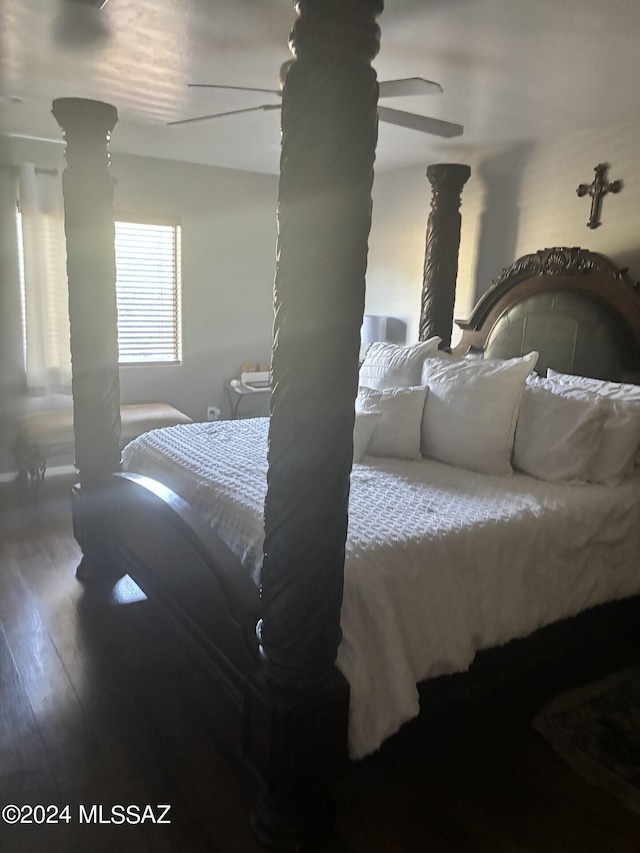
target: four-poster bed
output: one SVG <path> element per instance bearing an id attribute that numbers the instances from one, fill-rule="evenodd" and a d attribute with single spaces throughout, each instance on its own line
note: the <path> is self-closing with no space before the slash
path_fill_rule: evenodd
<path id="1" fill-rule="evenodd" d="M 166 485 L 135 473 L 123 474 L 118 441 L 118 387 L 113 250 L 112 184 L 108 175 L 107 140 L 117 116 L 109 105 L 66 99 L 54 103 L 54 114 L 66 133 L 68 165 L 64 180 L 73 358 L 76 455 L 80 484 L 74 493 L 74 530 L 84 554 L 79 576 L 88 579 L 129 573 L 148 594 L 156 596 L 206 661 L 220 697 L 212 713 L 223 742 L 260 781 L 263 788 L 252 818 L 257 837 L 278 849 L 299 849 L 313 842 L 330 827 L 329 786 L 347 759 L 349 684 L 335 663 L 340 646 L 343 573 L 358 374 L 359 332 L 362 319 L 376 129 L 376 81 L 370 63 L 377 51 L 380 1 L 300 0 L 291 44 L 295 55 L 283 93 L 283 147 L 278 214 L 279 228 L 275 299 L 272 412 L 269 425 L 262 567 L 259 588 L 216 524 L 207 523 L 200 510 Z M 611 379 L 635 378 L 640 367 L 640 296 L 623 274 L 599 256 L 576 250 L 555 250 L 522 259 L 485 294 L 464 330 L 462 347 L 488 345 L 490 355 L 503 358 L 539 349 L 544 366 Z M 457 251 L 459 219 L 449 238 L 442 236 L 455 218 L 467 167 L 444 167 L 455 177 L 445 210 L 433 208 L 420 332 L 450 337 L 455 268 L 448 257 L 444 299 L 437 294 L 437 245 Z M 595 353 L 574 343 L 601 325 L 607 329 Z M 626 504 L 638 505 L 635 486 L 626 484 Z M 222 429 L 247 430 L 241 421 Z M 629 587 L 613 598 L 640 591 Z M 374 642 L 376 622 L 368 626 Z"/>

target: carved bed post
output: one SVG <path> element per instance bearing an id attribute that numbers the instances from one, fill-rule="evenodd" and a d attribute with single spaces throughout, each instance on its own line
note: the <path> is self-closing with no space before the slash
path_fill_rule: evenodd
<path id="1" fill-rule="evenodd" d="M 316 758 L 320 757 L 328 728 L 346 746 L 347 688 L 334 666 L 339 641 L 349 486 L 353 449 L 354 402 L 357 392 L 360 331 L 363 316 L 374 157 L 377 138 L 377 79 L 370 63 L 379 50 L 379 29 L 375 21 L 383 8 L 383 0 L 297 0 L 298 19 L 289 40 L 295 59 L 288 66 L 282 106 L 282 147 L 278 215 L 278 230 L 268 485 L 265 507 L 265 541 L 261 583 L 262 617 L 258 627 L 265 675 L 270 684 L 296 694 L 303 704 L 313 697 L 316 723 L 313 737 L 306 731 L 304 750 L 310 751 L 309 738 L 317 738 Z M 300 785 L 313 784 L 314 769 L 310 764 L 305 777 L 294 781 L 298 790 L 276 792 L 283 801 L 290 795 L 300 804 Z M 269 821 L 263 802 L 254 819 L 259 835 Z M 335 711 L 322 710 L 326 698 Z"/>
<path id="2" fill-rule="evenodd" d="M 427 167 L 427 176 L 432 186 L 431 211 L 428 218 L 419 335 L 421 341 L 437 335 L 442 338 L 441 348 L 449 347 L 451 342 L 461 228 L 460 206 L 462 189 L 470 175 L 470 166 L 461 164 L 434 164 Z"/>
<path id="3" fill-rule="evenodd" d="M 121 468 L 120 437 L 120 400 L 118 362 L 113 196 L 113 180 L 110 175 L 108 145 L 111 132 L 117 121 L 117 110 L 111 105 L 97 101 L 77 98 L 62 98 L 54 101 L 52 111 L 65 136 L 67 166 L 63 175 L 63 182 L 71 343 L 75 444 L 75 460 L 81 484 L 74 497 L 74 530 L 85 554 L 78 570 L 78 578 L 87 578 L 100 560 L 100 536 L 105 524 L 104 508 L 99 489 L 109 475 Z"/>

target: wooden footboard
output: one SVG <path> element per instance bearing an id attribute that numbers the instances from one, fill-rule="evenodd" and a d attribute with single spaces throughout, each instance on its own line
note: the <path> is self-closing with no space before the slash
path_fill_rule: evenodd
<path id="1" fill-rule="evenodd" d="M 331 826 L 330 785 L 347 763 L 348 684 L 336 669 L 321 689 L 286 690 L 272 686 L 264 677 L 255 629 L 260 615 L 260 592 L 244 567 L 215 532 L 194 509 L 171 490 L 150 478 L 130 473 L 113 475 L 107 486 L 94 491 L 75 487 L 73 494 L 74 533 L 84 551 L 81 579 L 110 583 L 127 572 L 148 596 L 159 602 L 185 642 L 194 648 L 210 674 L 217 702 L 211 709 L 213 726 L 226 753 L 258 782 L 261 791 L 252 819 L 254 831 L 268 846 L 294 850 L 316 839 Z"/>

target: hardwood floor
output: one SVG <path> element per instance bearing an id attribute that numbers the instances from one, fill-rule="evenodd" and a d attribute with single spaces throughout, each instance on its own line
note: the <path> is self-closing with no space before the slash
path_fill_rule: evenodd
<path id="1" fill-rule="evenodd" d="M 70 806 L 70 823 L 7 826 L 0 822 L 0 851 L 8 853 L 85 853 L 198 852 L 245 853 L 260 850 L 247 827 L 249 800 L 217 746 L 208 727 L 206 682 L 193 660 L 167 630 L 154 604 L 136 599 L 136 587 L 122 583 L 109 603 L 73 577 L 80 554 L 70 531 L 69 480 L 51 478 L 37 501 L 19 494 L 12 484 L 0 488 L 0 804 Z M 337 787 L 337 827 L 325 850 L 390 853 L 530 853 L 640 853 L 640 818 L 576 776 L 531 728 L 530 721 L 543 703 L 581 678 L 578 661 L 573 668 L 520 682 L 431 720 L 411 724 L 372 757 L 351 766 Z M 153 805 L 170 805 L 169 824 L 120 825 L 79 822 L 79 807 L 95 821 L 94 805 L 102 805 L 105 818 L 113 805 Z M 622 668 L 639 655 L 632 643 L 617 643 L 589 662 L 589 676 Z"/>

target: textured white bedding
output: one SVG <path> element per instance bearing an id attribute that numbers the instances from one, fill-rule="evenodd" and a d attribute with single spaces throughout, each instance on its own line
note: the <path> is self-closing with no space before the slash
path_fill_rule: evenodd
<path id="1" fill-rule="evenodd" d="M 517 474 L 511 477 L 487 476 L 428 460 L 419 462 L 367 457 L 353 468 L 341 623 L 343 636 L 336 663 L 351 685 L 349 736 L 351 757 L 360 759 L 420 711 L 416 682 L 438 675 L 467 669 L 477 651 L 529 634 L 541 626 L 600 603 L 640 592 L 640 475 L 616 487 L 555 485 Z M 257 579 L 262 557 L 263 525 L 262 512 L 266 486 L 267 418 L 185 425 L 154 431 L 131 442 L 124 450 L 125 468 L 159 479 L 200 510 Z"/>

